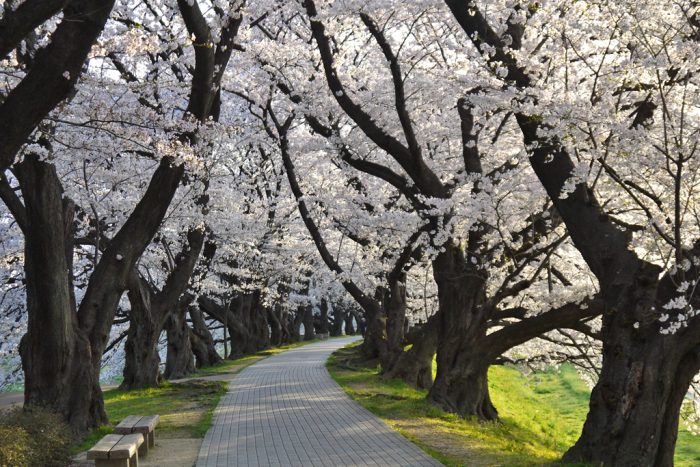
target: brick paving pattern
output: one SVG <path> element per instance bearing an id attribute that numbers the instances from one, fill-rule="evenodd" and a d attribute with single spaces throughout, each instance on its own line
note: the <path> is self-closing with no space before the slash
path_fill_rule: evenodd
<path id="1" fill-rule="evenodd" d="M 335 350 L 353 341 L 356 337 L 329 340 L 294 349 L 266 359 L 243 370 L 230 384 L 229 391 L 221 400 L 215 412 L 213 425 L 204 438 L 197 462 L 197 467 L 224 466 L 436 466 L 440 464 L 358 404 L 350 399 L 332 379 L 325 368 L 326 359 Z"/>

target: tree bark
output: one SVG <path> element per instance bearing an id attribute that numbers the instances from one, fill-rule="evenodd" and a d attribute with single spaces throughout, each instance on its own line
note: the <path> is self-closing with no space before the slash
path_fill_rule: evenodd
<path id="1" fill-rule="evenodd" d="M 490 400 L 486 377 L 489 362 L 485 361 L 474 354 L 479 350 L 472 345 L 486 335 L 485 291 L 486 279 L 485 272 L 468 264 L 459 246 L 454 244 L 448 244 L 445 251 L 438 256 L 433 263 L 433 270 L 438 289 L 439 308 L 438 313 L 437 373 L 435 381 L 428 394 L 428 400 L 448 411 L 464 416 L 476 416 L 484 420 L 492 420 L 497 418 L 497 413 Z"/>
<path id="2" fill-rule="evenodd" d="M 123 380 L 119 389 L 130 389 L 152 387 L 158 386 L 162 378 L 160 371 L 160 358 L 158 350 L 158 344 L 162 328 L 159 317 L 153 315 L 152 304 L 152 293 L 149 289 L 149 285 L 134 272 L 133 277 L 130 281 L 128 295 L 131 307 L 130 312 L 130 324 L 125 345 L 125 364 L 123 372 Z"/>
<path id="3" fill-rule="evenodd" d="M 306 305 L 303 310 L 304 339 L 304 341 L 308 341 L 316 339 L 314 324 L 313 315 L 313 307 L 310 305 Z"/>
<path id="4" fill-rule="evenodd" d="M 329 332 L 331 337 L 341 336 L 343 333 L 343 325 L 345 321 L 346 314 L 342 306 L 339 303 L 333 306 L 333 319 L 330 328 Z"/>
<path id="5" fill-rule="evenodd" d="M 90 429 L 106 423 L 107 419 L 99 385 L 99 375 L 92 371 L 94 363 L 88 337 L 78 324 L 73 293 L 72 266 L 74 205 L 69 199 L 63 200 L 63 191 L 54 166 L 40 161 L 37 157 L 29 155 L 17 166 L 15 172 L 21 187 L 26 210 L 25 253 L 25 272 L 28 320 L 28 328 L 20 343 L 20 352 L 25 379 L 25 405 L 45 407 L 63 414 L 75 435 L 80 436 Z"/>
<path id="6" fill-rule="evenodd" d="M 328 314 L 328 302 L 324 297 L 321 301 L 320 312 L 320 316 L 319 333 L 329 334 L 330 330 L 330 326 Z"/>
<path id="7" fill-rule="evenodd" d="M 421 389 L 428 389 L 432 386 L 433 382 L 432 368 L 433 358 L 436 352 L 438 334 L 437 329 L 438 319 L 434 314 L 417 334 L 413 339 L 412 346 L 408 351 L 401 353 L 394 365 L 381 376 L 386 379 L 397 378 L 402 379 L 412 386 Z"/>
<path id="8" fill-rule="evenodd" d="M 353 313 L 349 312 L 345 314 L 344 321 L 344 329 L 345 335 L 354 335 L 356 332 L 353 321 L 354 317 Z"/>
<path id="9" fill-rule="evenodd" d="M 190 342 L 195 358 L 196 364 L 196 368 L 202 368 L 212 366 L 223 361 L 216 350 L 213 338 L 205 322 L 201 312 L 198 307 L 193 305 L 189 307 L 189 313 L 192 323 L 192 327 L 190 330 Z"/>
<path id="10" fill-rule="evenodd" d="M 188 301 L 184 300 L 177 304 L 177 309 L 173 311 L 170 315 L 166 325 L 168 346 L 164 376 L 168 380 L 184 378 L 195 371 L 194 356 L 189 339 L 190 333 L 189 327 L 186 320 L 186 312 L 189 305 Z"/>
<path id="11" fill-rule="evenodd" d="M 63 18 L 51 35 L 51 42 L 39 51 L 33 65 L 22 81 L 8 94 L 0 105 L 0 172 L 4 172 L 13 162 L 17 153 L 40 122 L 62 101 L 68 97 L 80 75 L 92 45 L 102 31 L 114 4 L 114 0 L 77 0 L 63 3 L 64 9 L 55 0 L 26 2 L 13 11 L 6 8 L 1 24 L 3 33 L 0 42 L 0 59 L 4 59 L 8 52 L 19 45 L 19 41 L 39 24 L 63 9 Z"/>

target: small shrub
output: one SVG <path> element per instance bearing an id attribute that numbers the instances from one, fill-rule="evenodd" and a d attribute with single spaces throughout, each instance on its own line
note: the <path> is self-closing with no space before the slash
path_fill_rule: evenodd
<path id="1" fill-rule="evenodd" d="M 19 427 L 0 426 L 0 467 L 9 467 L 30 465 L 29 456 L 29 437 L 25 430 Z"/>
<path id="2" fill-rule="evenodd" d="M 69 449 L 71 441 L 70 429 L 59 414 L 41 408 L 31 408 L 25 409 L 18 407 L 6 411 L 0 415 L 0 433 L 10 433 L 9 437 L 0 435 L 0 465 L 4 465 L 5 461 L 2 456 L 19 455 L 24 456 L 16 461 L 8 462 L 7 465 L 16 466 L 28 465 L 35 466 L 66 466 L 70 461 Z M 5 454 L 5 444 L 8 444 L 8 454 Z"/>

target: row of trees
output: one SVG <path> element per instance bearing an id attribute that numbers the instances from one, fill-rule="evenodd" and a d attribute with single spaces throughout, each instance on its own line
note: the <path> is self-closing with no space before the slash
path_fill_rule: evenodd
<path id="1" fill-rule="evenodd" d="M 682 404 L 698 404 L 692 383 L 700 371 L 700 326 L 696 318 L 700 221 L 696 208 L 698 123 L 697 41 L 700 36 L 696 2 L 466 1 L 283 2 L 122 0 L 117 2 L 23 0 L 2 10 L 0 49 L 5 80 L 0 108 L 0 197 L 3 201 L 3 311 L 5 323 L 26 318 L 26 333 L 19 344 L 27 404 L 47 405 L 62 412 L 78 435 L 106 421 L 98 381 L 105 354 L 124 344 L 124 387 L 157 385 L 160 377 L 159 340 L 167 334 L 166 377 L 180 377 L 199 365 L 216 363 L 215 337 L 223 326 L 231 339 L 230 357 L 299 338 L 299 330 L 339 333 L 344 322 L 365 326 L 362 354 L 379 362 L 383 374 L 429 390 L 428 399 L 454 414 L 492 420 L 499 416 L 488 391 L 488 367 L 506 361 L 573 361 L 594 380 L 590 411 L 579 440 L 564 460 L 620 465 L 672 465 Z"/>

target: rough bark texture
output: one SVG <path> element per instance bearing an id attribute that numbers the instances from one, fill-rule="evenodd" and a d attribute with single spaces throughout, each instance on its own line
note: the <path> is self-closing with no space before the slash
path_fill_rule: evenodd
<path id="1" fill-rule="evenodd" d="M 124 379 L 120 386 L 121 389 L 132 389 L 158 386 L 162 377 L 160 370 L 160 358 L 158 350 L 158 343 L 163 325 L 160 321 L 160 317 L 153 316 L 151 304 L 152 300 L 152 295 L 147 283 L 134 274 L 133 280 L 130 281 L 128 296 L 130 303 L 130 323 L 125 346 L 125 366 L 123 372 Z"/>
<path id="2" fill-rule="evenodd" d="M 213 338 L 205 322 L 201 312 L 197 306 L 189 306 L 189 313 L 192 323 L 189 336 L 192 349 L 195 357 L 196 367 L 201 368 L 212 366 L 223 361 L 223 360 L 216 350 Z"/>
<path id="3" fill-rule="evenodd" d="M 391 370 L 397 362 L 404 352 L 404 333 L 406 321 L 406 301 L 405 274 L 391 284 L 391 289 L 385 299 L 384 305 L 386 317 L 386 343 L 383 355 L 380 355 L 381 364 L 384 371 Z"/>
<path id="4" fill-rule="evenodd" d="M 92 369 L 94 365 L 88 335 L 78 326 L 73 293 L 72 268 L 73 245 L 72 240 L 74 207 L 69 200 L 63 200 L 63 192 L 54 166 L 39 161 L 37 157 L 29 156 L 15 168 L 20 183 L 26 210 L 25 267 L 28 325 L 27 332 L 21 341 L 20 352 L 25 379 L 25 405 L 45 407 L 63 414 L 76 435 L 81 435 L 90 429 L 106 423 L 107 419 L 98 380 Z"/>
<path id="5" fill-rule="evenodd" d="M 337 304 L 333 307 L 332 320 L 329 332 L 331 337 L 341 336 L 343 333 L 343 326 L 345 322 L 346 312 L 340 304 Z"/>
<path id="6" fill-rule="evenodd" d="M 365 310 L 366 325 L 363 342 L 361 345 L 361 353 L 366 360 L 371 360 L 378 359 L 386 352 L 386 316 L 381 308 L 377 307 Z"/>
<path id="7" fill-rule="evenodd" d="M 131 303 L 130 326 L 125 347 L 125 367 L 123 373 L 124 379 L 120 387 L 126 389 L 154 387 L 159 384 L 161 377 L 159 369 L 160 359 L 158 353 L 158 342 L 164 326 L 172 311 L 178 308 L 180 301 L 189 301 L 190 297 L 184 296 L 204 243 L 205 234 L 200 228 L 188 231 L 186 247 L 176 256 L 174 266 L 168 275 L 162 290 L 157 290 L 135 271 L 130 275 L 128 283 L 129 290 L 128 296 Z"/>
<path id="8" fill-rule="evenodd" d="M 433 263 L 433 270 L 438 289 L 439 307 L 438 316 L 437 372 L 435 381 L 428 394 L 428 399 L 446 410 L 463 416 L 474 415 L 484 420 L 492 420 L 497 418 L 497 413 L 490 399 L 486 382 L 486 371 L 489 363 L 479 358 L 466 357 L 478 350 L 473 347 L 473 343 L 486 335 L 486 317 L 484 312 L 486 276 L 484 272 L 468 264 L 458 245 L 448 245 L 445 252 L 441 253 Z"/>
<path id="9" fill-rule="evenodd" d="M 268 312 L 262 304 L 259 290 L 251 293 L 238 295 L 226 307 L 219 304 L 210 297 L 200 297 L 198 303 L 201 309 L 211 317 L 226 325 L 231 339 L 231 349 L 227 358 L 233 359 L 265 349 L 270 346 L 270 332 L 267 319 Z"/>
<path id="10" fill-rule="evenodd" d="M 353 335 L 357 332 L 354 326 L 354 317 L 353 313 L 350 312 L 345 315 L 344 322 L 344 331 L 346 335 Z"/>
<path id="11" fill-rule="evenodd" d="M 330 327 L 328 311 L 328 303 L 325 298 L 321 300 L 319 323 L 318 332 L 320 333 L 329 334 L 330 330 Z"/>
<path id="12" fill-rule="evenodd" d="M 316 338 L 314 325 L 313 312 L 313 307 L 310 305 L 306 305 L 303 310 L 304 339 L 304 341 L 308 341 L 312 340 Z"/>
<path id="13" fill-rule="evenodd" d="M 393 366 L 383 374 L 384 379 L 397 378 L 402 379 L 411 385 L 420 389 L 428 389 L 433 385 L 432 366 L 433 358 L 436 352 L 437 344 L 437 328 L 438 320 L 434 314 L 422 328 L 418 331 L 414 331 L 415 335 L 407 342 L 413 345 L 408 351 L 402 353 Z"/>
<path id="14" fill-rule="evenodd" d="M 171 313 L 165 326 L 167 333 L 167 354 L 164 375 L 165 379 L 179 379 L 187 376 L 195 371 L 194 356 L 190 342 L 190 331 L 186 320 L 187 302 L 180 302 L 175 310 Z"/>

